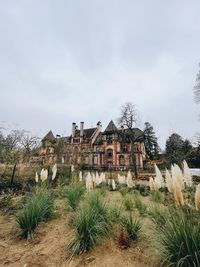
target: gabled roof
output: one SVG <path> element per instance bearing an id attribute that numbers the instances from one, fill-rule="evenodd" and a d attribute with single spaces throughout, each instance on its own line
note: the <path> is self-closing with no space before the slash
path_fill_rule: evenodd
<path id="1" fill-rule="evenodd" d="M 84 137 L 88 139 L 92 137 L 92 136 L 96 130 L 96 128 L 87 128 L 89 129 L 84 129 L 83 132 Z M 80 134 L 80 130 L 78 129 L 77 128 L 76 133 L 78 133 L 79 136 Z"/>
<path id="2" fill-rule="evenodd" d="M 102 136 L 103 138 L 102 133 L 99 133 L 99 134 L 96 139 L 94 143 L 94 145 L 102 145 L 103 144 L 103 140 Z"/>
<path id="3" fill-rule="evenodd" d="M 89 129 L 84 129 L 84 136 L 87 138 L 91 138 L 94 133 L 96 130 L 96 128 L 87 128 Z"/>
<path id="4" fill-rule="evenodd" d="M 47 140 L 50 141 L 55 141 L 56 140 L 55 136 L 54 136 L 52 131 L 50 130 L 45 136 L 42 140 L 43 141 Z"/>
<path id="5" fill-rule="evenodd" d="M 113 132 L 118 131 L 118 130 L 116 126 L 113 121 L 114 120 L 111 120 L 106 128 L 104 132 Z"/>

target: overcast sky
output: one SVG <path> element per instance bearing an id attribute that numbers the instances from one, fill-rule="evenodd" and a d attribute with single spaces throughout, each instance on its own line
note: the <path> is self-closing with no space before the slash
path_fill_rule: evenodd
<path id="1" fill-rule="evenodd" d="M 42 137 L 51 128 L 55 134 L 68 135 L 71 131 L 71 122 L 85 121 L 85 127 L 95 126 L 99 119 L 105 128 L 111 118 L 115 120 L 119 115 L 120 105 L 128 101 L 135 104 L 140 114 L 140 125 L 142 129 L 144 121 L 150 121 L 154 126 L 162 146 L 169 135 L 173 132 L 177 132 L 185 138 L 190 138 L 200 130 L 200 122 L 198 118 L 200 106 L 194 103 L 193 88 L 200 59 L 200 0 L 195 0 L 145 0 L 40 0 L 0 0 L 0 127 L 26 129 Z"/>

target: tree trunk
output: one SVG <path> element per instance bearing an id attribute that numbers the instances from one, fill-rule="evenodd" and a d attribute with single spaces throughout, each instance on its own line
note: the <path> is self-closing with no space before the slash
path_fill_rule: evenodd
<path id="1" fill-rule="evenodd" d="M 11 179 L 10 185 L 12 188 L 14 180 L 16 171 L 17 163 L 15 163 L 13 169 L 13 171 Z"/>
<path id="2" fill-rule="evenodd" d="M 134 172 L 136 179 L 138 176 L 138 172 L 137 168 L 136 155 L 135 156 L 136 152 L 134 147 L 134 143 L 135 142 L 131 141 L 131 157 L 133 166 Z"/>

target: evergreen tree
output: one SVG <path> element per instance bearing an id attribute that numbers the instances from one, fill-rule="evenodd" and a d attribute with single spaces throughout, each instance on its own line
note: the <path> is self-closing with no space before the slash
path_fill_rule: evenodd
<path id="1" fill-rule="evenodd" d="M 149 122 L 145 122 L 144 135 L 144 142 L 146 151 L 148 155 L 151 160 L 156 159 L 158 159 L 159 149 L 157 138 L 154 131 L 153 127 Z"/>
<path id="2" fill-rule="evenodd" d="M 169 163 L 171 164 L 175 163 L 180 165 L 185 158 L 185 153 L 183 147 L 184 149 L 184 142 L 183 138 L 179 135 L 175 133 L 174 133 L 167 139 L 166 144 L 166 157 Z"/>

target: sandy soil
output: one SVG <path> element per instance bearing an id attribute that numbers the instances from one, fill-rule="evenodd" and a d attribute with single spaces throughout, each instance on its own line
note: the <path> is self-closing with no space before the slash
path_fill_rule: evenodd
<path id="1" fill-rule="evenodd" d="M 70 261 L 66 259 L 67 252 L 66 248 L 71 236 L 72 230 L 69 224 L 69 217 L 68 212 L 65 211 L 61 214 L 57 214 L 53 219 L 46 223 L 40 225 L 31 242 L 20 240 L 15 236 L 15 225 L 13 216 L 10 216 L 0 213 L 0 266 L 19 267 L 65 267 L 77 267 L 86 266 L 93 267 L 97 266 L 106 267 L 130 266 L 135 267 L 155 267 L 159 266 L 154 257 L 152 256 L 153 254 L 144 243 L 140 245 L 140 242 L 136 245 L 127 250 L 121 250 L 118 246 L 114 236 L 104 241 L 105 242 L 91 251 L 74 258 Z"/>

